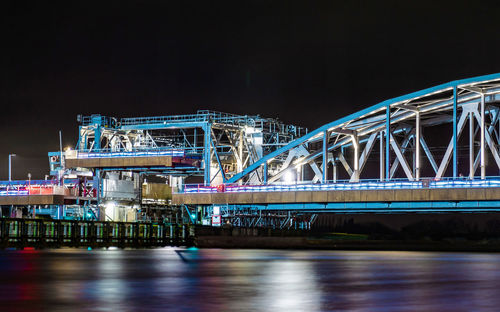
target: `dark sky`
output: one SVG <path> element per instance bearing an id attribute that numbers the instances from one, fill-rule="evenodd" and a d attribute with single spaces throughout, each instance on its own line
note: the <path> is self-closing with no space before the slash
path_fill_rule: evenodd
<path id="1" fill-rule="evenodd" d="M 491 73 L 500 72 L 500 8 L 497 2 L 462 1 L 296 1 L 229 1 L 44 1 L 30 2 L 15 0 L 0 3 L 1 26 L 0 91 L 1 112 L 0 117 L 0 179 L 7 179 L 8 153 L 17 153 L 13 168 L 14 179 L 25 179 L 28 172 L 41 179 L 48 170 L 47 151 L 58 150 L 58 130 L 62 129 L 64 145 L 74 145 L 78 137 L 76 115 L 97 113 L 119 117 L 194 113 L 200 108 L 243 114 L 258 114 L 313 128 L 386 99 L 452 80 Z"/>

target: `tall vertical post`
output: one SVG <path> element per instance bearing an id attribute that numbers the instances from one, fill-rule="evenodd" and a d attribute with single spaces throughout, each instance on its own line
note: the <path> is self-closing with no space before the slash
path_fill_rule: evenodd
<path id="1" fill-rule="evenodd" d="M 420 112 L 416 110 L 416 130 L 415 149 L 416 149 L 415 154 L 415 177 L 418 182 L 420 179 L 420 138 L 421 134 L 420 117 Z"/>
<path id="2" fill-rule="evenodd" d="M 474 179 L 475 170 L 474 169 L 474 121 L 474 117 L 473 112 L 469 112 L 469 177 L 471 180 Z"/>
<path id="3" fill-rule="evenodd" d="M 101 194 L 102 190 L 101 185 L 101 170 L 98 168 L 96 168 L 95 171 L 95 176 L 97 180 L 96 190 L 97 202 L 96 204 L 97 208 L 98 216 L 98 220 L 101 220 L 101 198 L 102 198 Z M 105 212 L 104 215 L 105 217 Z"/>
<path id="4" fill-rule="evenodd" d="M 101 125 L 99 124 L 95 124 L 94 135 L 94 150 L 96 151 L 100 151 L 101 147 Z"/>
<path id="5" fill-rule="evenodd" d="M 336 183 L 337 181 L 337 163 L 334 159 L 333 164 L 333 182 Z"/>
<path id="6" fill-rule="evenodd" d="M 268 165 L 267 160 L 265 163 L 264 161 L 263 174 L 263 184 L 265 185 L 267 184 L 268 170 Z"/>
<path id="7" fill-rule="evenodd" d="M 480 145 L 480 159 L 481 175 L 481 179 L 485 179 L 486 174 L 485 159 L 485 110 L 484 95 L 485 94 L 481 93 L 481 101 L 480 105 L 481 105 L 480 111 L 481 117 L 481 124 L 480 128 L 481 132 Z"/>
<path id="8" fill-rule="evenodd" d="M 211 176 L 210 177 L 211 158 L 211 125 L 212 124 L 208 123 L 204 126 L 204 185 L 210 185 L 211 180 L 210 182 Z"/>
<path id="9" fill-rule="evenodd" d="M 359 143 L 358 139 L 357 134 L 353 135 L 352 136 L 352 141 L 354 149 L 354 168 L 353 173 L 354 177 L 353 181 L 355 182 L 359 182 Z"/>
<path id="10" fill-rule="evenodd" d="M 9 181 L 13 180 L 12 179 L 11 172 L 12 174 L 11 165 L 11 160 L 12 154 L 9 154 L 8 160 L 9 164 Z"/>
<path id="11" fill-rule="evenodd" d="M 59 134 L 60 151 L 60 164 L 62 169 L 64 170 L 65 168 L 64 158 L 63 156 L 62 139 L 62 132 L 60 129 Z"/>
<path id="12" fill-rule="evenodd" d="M 195 151 L 194 151 L 196 154 L 197 142 L 197 129 L 195 126 L 193 136 L 193 147 Z"/>
<path id="13" fill-rule="evenodd" d="M 390 122 L 391 124 L 390 117 L 390 105 L 387 105 L 386 110 L 386 119 L 385 136 L 386 140 L 385 149 L 385 179 L 387 182 L 390 178 Z"/>
<path id="14" fill-rule="evenodd" d="M 457 86 L 454 86 L 453 89 L 453 178 L 456 179 L 458 175 L 458 150 L 457 146 L 458 142 L 457 137 Z"/>
<path id="15" fill-rule="evenodd" d="M 302 176 L 302 170 L 303 166 L 300 166 L 296 167 L 296 181 L 298 185 L 302 180 L 301 178 Z"/>
<path id="16" fill-rule="evenodd" d="M 244 132 L 243 130 L 239 132 L 238 152 L 237 166 L 238 172 L 241 172 L 243 169 L 243 163 L 242 165 L 243 158 L 243 154 L 244 136 Z"/>
<path id="17" fill-rule="evenodd" d="M 323 166 L 322 179 L 322 183 L 326 183 L 327 179 L 327 175 L 328 155 L 327 153 L 328 149 L 328 130 L 325 130 L 324 132 L 323 143 Z"/>
<path id="18" fill-rule="evenodd" d="M 384 155 L 385 155 L 384 148 L 384 138 L 383 131 L 379 131 L 380 149 L 379 165 L 380 173 L 380 180 L 381 182 L 384 181 L 385 168 Z"/>
<path id="19" fill-rule="evenodd" d="M 241 172 L 243 169 L 243 155 L 244 137 L 245 133 L 242 129 L 239 133 L 238 144 L 238 156 L 236 160 L 237 160 L 237 172 Z M 244 182 L 240 179 L 238 182 L 239 185 L 242 185 L 243 183 Z M 268 175 L 267 174 L 267 173 L 268 172 L 262 174 Z M 267 176 L 266 177 L 266 184 L 267 182 Z"/>

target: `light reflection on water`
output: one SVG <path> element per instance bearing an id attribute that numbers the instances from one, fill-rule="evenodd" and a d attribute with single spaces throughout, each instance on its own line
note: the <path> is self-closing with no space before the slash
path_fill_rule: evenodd
<path id="1" fill-rule="evenodd" d="M 500 254 L 346 251 L 235 250 L 162 248 L 139 250 L 99 250 L 69 249 L 34 251 L 0 251 L 0 310 L 32 311 L 36 310 L 59 311 L 75 310 L 96 311 L 166 311 L 330 311 L 497 311 L 500 304 Z"/>

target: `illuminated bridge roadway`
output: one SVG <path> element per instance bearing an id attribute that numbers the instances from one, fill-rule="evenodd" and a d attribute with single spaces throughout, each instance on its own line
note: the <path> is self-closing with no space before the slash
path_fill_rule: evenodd
<path id="1" fill-rule="evenodd" d="M 173 195 L 172 203 L 177 205 L 200 206 L 221 206 L 239 210 L 251 209 L 255 210 L 284 211 L 328 212 L 347 213 L 362 213 L 375 212 L 379 213 L 402 212 L 481 212 L 500 211 L 500 179 L 470 181 L 463 180 L 411 182 L 407 181 L 376 182 L 370 181 L 354 183 L 311 184 L 250 186 L 227 186 L 223 189 L 215 187 L 201 186 L 186 186 L 184 192 Z"/>

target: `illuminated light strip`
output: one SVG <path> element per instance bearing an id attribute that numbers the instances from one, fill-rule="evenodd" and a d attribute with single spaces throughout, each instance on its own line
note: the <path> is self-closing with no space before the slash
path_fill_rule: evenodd
<path id="1" fill-rule="evenodd" d="M 92 152 L 86 153 L 82 152 L 78 153 L 78 159 L 93 158 L 104 158 L 125 157 L 158 156 L 164 156 L 185 157 L 185 151 L 181 150 L 168 150 L 166 151 L 148 151 L 126 152 Z"/>
<path id="2" fill-rule="evenodd" d="M 9 196 L 24 195 L 28 195 L 28 191 L 26 190 L 22 190 L 24 191 L 0 191 L 0 196 Z"/>
<path id="3" fill-rule="evenodd" d="M 238 186 L 232 185 L 226 186 L 225 193 L 260 192 L 276 192 L 301 191 L 336 190 L 370 190 L 393 189 L 439 189 L 454 188 L 487 187 L 500 187 L 500 180 L 468 181 L 463 181 L 451 180 L 449 181 L 431 181 L 428 187 L 424 187 L 421 182 L 390 182 L 378 183 L 374 182 L 348 183 L 322 184 L 277 185 L 252 185 Z M 184 193 L 218 193 L 217 187 L 197 186 L 192 186 L 186 185 Z"/>

